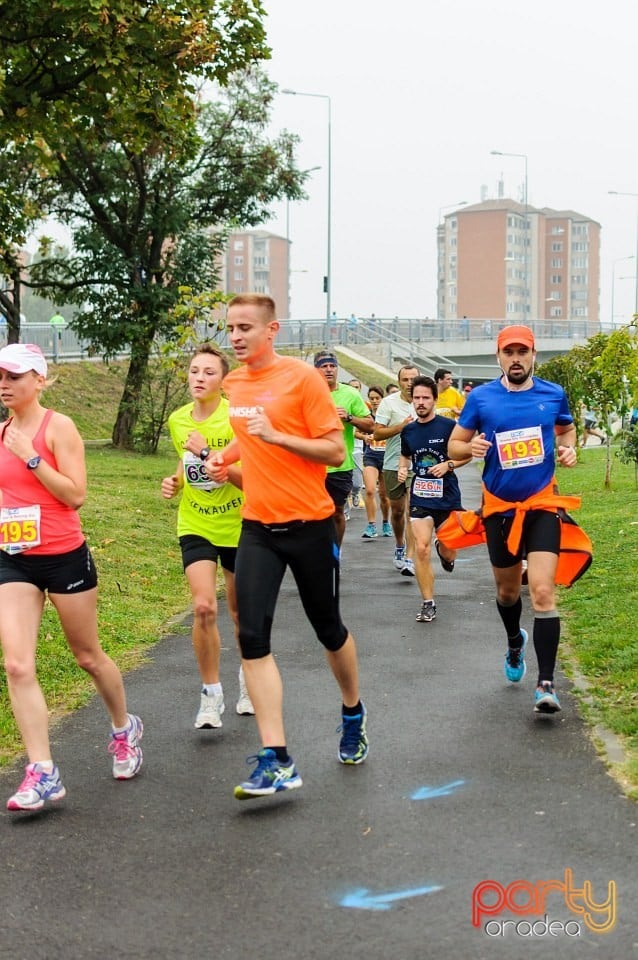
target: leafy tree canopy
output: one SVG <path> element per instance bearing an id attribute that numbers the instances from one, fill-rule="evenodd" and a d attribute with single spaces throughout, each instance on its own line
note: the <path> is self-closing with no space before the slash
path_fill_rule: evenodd
<path id="1" fill-rule="evenodd" d="M 102 118 L 107 111 L 120 130 L 120 139 L 132 148 L 147 140 L 151 129 L 158 140 L 173 138 L 176 120 L 191 117 L 198 84 L 205 80 L 225 83 L 234 71 L 269 57 L 262 20 L 265 12 L 259 0 L 210 0 L 200 3 L 153 0 L 133 3 L 126 0 L 5 0 L 0 3 L 0 43 L 4 54 L 0 79 L 0 113 L 5 131 L 16 140 L 23 136 L 42 137 L 42 148 L 51 143 L 59 126 L 69 122 L 89 126 L 91 118 Z"/>

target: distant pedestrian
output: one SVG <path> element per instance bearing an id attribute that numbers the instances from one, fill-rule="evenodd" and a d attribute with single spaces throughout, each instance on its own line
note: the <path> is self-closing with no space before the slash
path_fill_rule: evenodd
<path id="1" fill-rule="evenodd" d="M 605 441 L 605 436 L 601 431 L 597 429 L 597 417 L 594 411 L 587 409 L 583 409 L 583 435 L 581 443 L 581 447 L 585 446 L 589 437 L 591 436 L 599 439 L 601 446 Z"/>
<path id="2" fill-rule="evenodd" d="M 353 478 L 351 496 L 351 506 L 355 508 L 364 506 L 361 496 L 361 492 L 363 485 L 363 440 L 357 436 L 357 428 L 354 428 L 353 459 Z M 348 385 L 359 392 L 361 395 L 362 387 L 361 380 L 354 378 L 348 381 Z"/>
<path id="3" fill-rule="evenodd" d="M 139 772 L 143 758 L 139 744 L 144 730 L 140 718 L 128 713 L 121 671 L 99 645 L 97 618 L 97 572 L 82 532 L 78 512 L 86 497 L 86 471 L 83 443 L 75 425 L 67 416 L 42 407 L 39 397 L 46 386 L 47 363 L 39 347 L 32 344 L 13 344 L 0 349 L 0 398 L 11 414 L 0 426 L 0 635 L 7 681 L 13 712 L 29 758 L 22 784 L 6 804 L 10 811 L 34 811 L 67 795 L 58 770 L 52 759 L 48 733 L 49 713 L 36 673 L 37 641 L 46 595 L 55 608 L 68 643 L 78 665 L 90 675 L 110 716 L 112 728 L 109 750 L 113 757 L 113 777 L 128 780 Z"/>
<path id="4" fill-rule="evenodd" d="M 374 425 L 374 440 L 386 442 L 383 469 L 383 475 L 387 494 L 390 500 L 391 510 L 391 522 L 395 538 L 395 547 L 393 565 L 403 576 L 414 577 L 414 543 L 411 529 L 406 525 L 407 519 L 409 480 L 400 481 L 397 476 L 400 452 L 400 434 L 404 426 L 416 417 L 411 400 L 411 383 L 419 373 L 418 368 L 408 364 L 401 367 L 398 373 L 399 391 L 385 396 L 377 408 Z"/>
<path id="5" fill-rule="evenodd" d="M 366 710 L 359 696 L 358 663 L 354 638 L 342 621 L 339 606 L 339 560 L 333 516 L 334 504 L 325 487 L 325 465 L 340 466 L 345 457 L 342 423 L 324 379 L 314 367 L 294 358 L 277 355 L 273 343 L 279 327 L 274 300 L 258 293 L 234 297 L 228 306 L 227 324 L 230 341 L 240 366 L 227 376 L 224 385 L 230 404 L 230 419 L 236 438 L 224 451 L 208 457 L 207 467 L 217 481 L 226 480 L 228 465 L 241 460 L 245 500 L 236 571 L 240 645 L 249 693 L 254 706 L 262 747 L 253 758 L 256 767 L 249 778 L 234 789 L 237 799 L 250 799 L 300 787 L 303 783 L 287 747 L 283 719 L 283 685 L 271 648 L 271 630 L 279 591 L 287 567 L 291 570 L 306 613 L 322 645 L 342 696 L 341 738 L 337 757 L 343 764 L 360 764 L 367 757 Z"/>
<path id="6" fill-rule="evenodd" d="M 333 500 L 335 509 L 334 517 L 337 535 L 337 545 L 341 547 L 346 528 L 347 502 L 353 487 L 354 457 L 354 428 L 370 432 L 374 423 L 369 410 L 359 392 L 346 384 L 338 383 L 338 359 L 332 351 L 323 349 L 314 354 L 314 364 L 326 381 L 343 427 L 343 437 L 347 453 L 342 463 L 338 467 L 328 466 L 325 480 L 326 488 Z"/>
<path id="7" fill-rule="evenodd" d="M 453 420 L 457 420 L 465 404 L 465 395 L 461 394 L 453 385 L 452 375 L 450 370 L 440 368 L 435 371 L 434 377 L 437 387 L 438 395 L 436 403 L 436 412 Z"/>
<path id="8" fill-rule="evenodd" d="M 390 506 L 383 477 L 383 464 L 386 442 L 382 440 L 375 440 L 373 431 L 368 433 L 355 430 L 355 438 L 359 437 L 363 442 L 363 478 L 365 489 L 365 505 L 368 523 L 361 538 L 368 540 L 376 539 L 378 535 L 376 520 L 377 514 L 377 494 L 379 501 L 379 507 L 382 517 L 382 537 L 391 537 L 393 532 L 389 519 Z M 384 396 L 382 387 L 371 385 L 368 389 L 367 402 L 374 420 L 379 404 Z"/>

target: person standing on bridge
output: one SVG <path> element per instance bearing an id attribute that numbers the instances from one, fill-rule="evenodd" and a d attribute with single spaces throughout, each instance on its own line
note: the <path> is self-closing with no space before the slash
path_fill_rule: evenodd
<path id="1" fill-rule="evenodd" d="M 533 331 L 524 325 L 505 326 L 497 337 L 497 360 L 503 375 L 471 392 L 449 440 L 448 451 L 454 461 L 472 457 L 484 459 L 482 516 L 496 587 L 496 605 L 508 639 L 503 673 L 510 682 L 519 683 L 526 674 L 525 651 L 528 635 L 520 624 L 522 611 L 521 594 L 522 560 L 526 557 L 530 597 L 534 611 L 533 642 L 538 664 L 534 711 L 553 714 L 561 709 L 554 687 L 554 672 L 560 636 L 560 619 L 556 608 L 555 583 L 561 536 L 561 522 L 557 503 L 558 493 L 554 474 L 556 461 L 563 467 L 576 467 L 576 430 L 563 387 L 534 376 L 535 344 Z"/>
<path id="2" fill-rule="evenodd" d="M 67 793 L 50 753 L 48 709 L 36 673 L 37 642 L 46 595 L 54 606 L 70 648 L 79 666 L 90 675 L 110 716 L 112 728 L 109 750 L 113 757 L 113 776 L 120 780 L 133 778 L 142 766 L 143 723 L 138 716 L 128 713 L 122 676 L 117 666 L 99 645 L 97 615 L 97 576 L 93 559 L 83 535 L 78 512 L 86 496 L 86 468 L 82 438 L 70 418 L 40 405 L 40 396 L 46 385 L 47 363 L 38 345 L 12 344 L 0 349 L 0 399 L 10 412 L 10 417 L 0 425 L 0 636 L 11 706 L 29 758 L 23 782 L 7 803 L 9 811 L 37 811 L 47 802 L 61 800 Z"/>

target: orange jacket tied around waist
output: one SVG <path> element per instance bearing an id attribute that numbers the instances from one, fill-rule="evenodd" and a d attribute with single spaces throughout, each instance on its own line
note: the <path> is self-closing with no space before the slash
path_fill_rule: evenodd
<path id="1" fill-rule="evenodd" d="M 449 517 L 437 528 L 436 537 L 450 549 L 462 549 L 485 542 L 486 538 L 482 520 L 496 513 L 514 512 L 514 517 L 507 541 L 507 547 L 511 554 L 516 554 L 520 546 L 525 514 L 531 510 L 545 510 L 557 513 L 561 522 L 560 549 L 555 581 L 559 585 L 570 586 L 584 574 L 592 562 L 592 545 L 588 536 L 567 513 L 567 508 L 576 509 L 581 505 L 581 497 L 559 494 L 555 478 L 545 488 L 524 501 L 516 502 L 502 500 L 491 493 L 483 486 L 482 507 L 477 511 L 452 511 Z"/>

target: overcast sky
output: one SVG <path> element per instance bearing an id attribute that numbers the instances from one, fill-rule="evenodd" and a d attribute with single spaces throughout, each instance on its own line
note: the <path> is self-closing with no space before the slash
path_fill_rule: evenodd
<path id="1" fill-rule="evenodd" d="M 638 226 L 638 197 L 610 196 L 609 189 L 638 194 L 638 134 L 636 130 L 636 0 L 609 0 L 600 4 L 585 4 L 580 0 L 539 0 L 524 5 L 507 0 L 408 0 L 394 4 L 377 0 L 265 0 L 266 26 L 273 59 L 265 67 L 279 87 L 330 96 L 332 120 L 332 307 L 341 315 L 436 316 L 436 226 L 440 210 L 463 201 L 479 203 L 483 184 L 493 198 L 502 175 L 506 196 L 522 199 L 524 159 L 490 155 L 493 149 L 527 155 L 529 205 L 576 210 L 602 224 L 600 316 L 610 318 L 614 271 L 614 311 L 619 321 L 633 311 L 636 269 L 635 258 Z M 321 287 L 327 259 L 327 177 L 328 101 L 281 94 L 274 103 L 273 130 L 285 128 L 300 134 L 299 163 L 304 169 L 320 166 L 308 183 L 309 200 L 289 205 L 289 232 L 292 246 L 292 316 L 325 317 L 326 299 Z M 286 236 L 286 204 L 280 203 L 266 228 Z"/>

